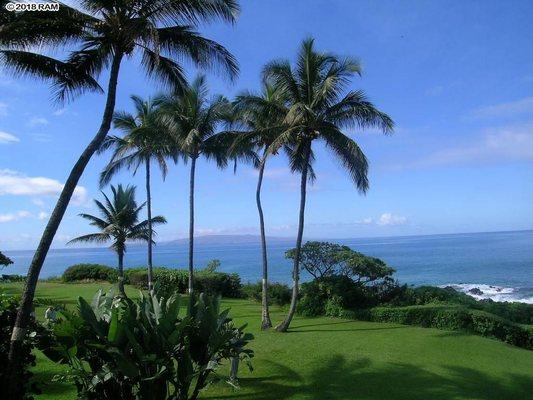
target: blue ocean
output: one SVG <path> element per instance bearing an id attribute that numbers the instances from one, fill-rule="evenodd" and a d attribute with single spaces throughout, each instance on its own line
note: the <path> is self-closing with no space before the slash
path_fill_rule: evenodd
<path id="1" fill-rule="evenodd" d="M 457 289 L 466 292 L 475 287 L 480 288 L 483 293 L 479 298 L 491 298 L 497 301 L 517 301 L 533 303 L 533 231 L 480 233 L 393 237 L 346 239 L 332 241 L 346 245 L 365 254 L 381 258 L 396 270 L 396 278 L 402 283 L 413 285 L 429 284 L 442 286 L 451 285 Z M 211 243 L 207 240 L 198 240 L 195 249 L 195 265 L 200 269 L 213 259 L 221 260 L 221 271 L 238 273 L 244 282 L 259 281 L 261 272 L 260 246 L 257 240 L 241 242 L 236 238 L 234 243 Z M 117 257 L 107 248 L 76 248 L 50 250 L 41 274 L 43 278 L 60 275 L 64 269 L 73 264 L 82 262 L 115 265 Z M 284 258 L 284 252 L 293 246 L 294 240 L 277 238 L 269 244 L 270 281 L 290 283 L 291 263 Z M 184 268 L 187 264 L 187 241 L 172 243 L 157 245 L 154 250 L 154 265 L 175 268 Z M 25 274 L 32 257 L 33 251 L 6 251 L 7 255 L 15 262 L 2 272 L 12 274 Z M 146 265 L 146 249 L 142 246 L 136 245 L 129 248 L 125 258 L 125 266 L 130 267 Z"/>

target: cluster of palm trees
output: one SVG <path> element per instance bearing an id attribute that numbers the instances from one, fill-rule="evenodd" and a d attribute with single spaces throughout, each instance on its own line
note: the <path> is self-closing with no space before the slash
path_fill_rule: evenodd
<path id="1" fill-rule="evenodd" d="M 363 192 L 368 188 L 367 161 L 358 144 L 341 130 L 347 127 L 378 127 L 387 133 L 393 128 L 390 118 L 376 109 L 360 91 L 344 92 L 352 74 L 361 72 L 357 61 L 317 52 L 312 39 L 302 42 L 295 67 L 285 61 L 276 61 L 266 65 L 262 73 L 262 93 L 242 92 L 232 102 L 220 95 L 209 99 L 205 77 L 201 75 L 179 91 L 145 100 L 132 95 L 135 113 L 117 112 L 113 120 L 115 128 L 123 132 L 124 136 L 107 136 L 100 150 L 113 149 L 112 158 L 99 179 L 102 185 L 107 184 L 120 169 L 127 168 L 136 173 L 141 164 L 145 166 L 147 215 L 145 236 L 130 239 L 145 239 L 148 243 L 148 288 L 152 288 L 152 265 L 153 223 L 161 223 L 161 217 L 151 218 L 151 162 L 157 163 L 165 177 L 168 168 L 166 160 L 182 161 L 190 165 L 189 293 L 193 294 L 194 262 L 194 201 L 196 161 L 202 156 L 209 160 L 214 160 L 219 168 L 224 168 L 231 162 L 250 162 L 259 169 L 256 193 L 261 239 L 263 271 L 262 278 L 262 329 L 272 327 L 268 306 L 268 261 L 264 214 L 261 203 L 261 190 L 267 159 L 282 150 L 287 155 L 292 172 L 301 174 L 301 203 L 293 271 L 293 292 L 290 310 L 286 318 L 277 328 L 283 332 L 287 329 L 296 309 L 299 283 L 299 256 L 303 236 L 307 182 L 313 179 L 314 142 L 321 139 L 347 171 L 358 189 Z M 103 225 L 98 217 L 81 215 L 96 223 L 105 233 L 83 236 L 75 240 L 100 241 L 114 225 Z M 117 246 L 115 241 L 114 247 L 119 255 L 119 275 L 121 277 L 123 245 Z"/>
<path id="2" fill-rule="evenodd" d="M 125 167 L 135 171 L 141 164 L 145 164 L 147 179 L 147 209 L 146 232 L 149 250 L 148 263 L 151 269 L 152 228 L 150 182 L 151 162 L 156 161 L 165 174 L 168 158 L 190 160 L 190 290 L 192 286 L 194 215 L 194 178 L 196 161 L 201 156 L 214 160 L 220 168 L 235 160 L 250 161 L 259 168 L 256 200 L 259 212 L 263 263 L 263 327 L 271 326 L 267 302 L 267 255 L 264 220 L 260 195 L 263 173 L 269 158 L 281 152 L 287 154 L 291 170 L 301 176 L 301 199 L 293 274 L 293 292 L 289 314 L 276 329 L 286 331 L 296 310 L 299 282 L 299 255 L 303 234 L 307 183 L 315 177 L 313 167 L 315 142 L 323 142 L 349 174 L 359 191 L 365 192 L 368 186 L 366 158 L 356 142 L 345 134 L 344 129 L 378 127 L 385 133 L 392 132 L 393 124 L 389 117 L 375 108 L 360 91 L 347 90 L 353 76 L 360 73 L 360 66 L 356 60 L 316 51 L 312 40 L 304 40 L 294 66 L 288 61 L 275 61 L 264 66 L 261 93 L 242 92 L 232 103 L 221 97 L 208 101 L 205 80 L 201 77 L 188 84 L 182 64 L 176 60 L 189 59 L 200 68 L 220 71 L 233 80 L 238 71 L 236 60 L 223 46 L 197 33 L 195 27 L 214 20 L 234 23 L 240 8 L 236 0 L 83 0 L 79 9 L 62 4 L 58 12 L 5 13 L 5 0 L 0 0 L 0 59 L 2 66 L 20 76 L 31 75 L 51 82 L 55 98 L 65 100 L 86 91 L 105 92 L 97 81 L 101 71 L 109 70 L 105 104 L 100 127 L 71 170 L 31 262 L 11 342 L 10 363 L 15 368 L 42 265 L 77 184 L 92 156 L 99 150 L 113 147 L 113 158 L 101 177 L 102 183 L 108 182 L 116 170 Z M 149 101 L 133 98 L 137 115 L 114 112 L 121 64 L 128 60 L 139 60 L 147 75 L 168 87 L 171 94 Z M 125 137 L 108 136 L 114 116 L 115 126 L 126 133 Z M 67 56 L 60 60 L 50 55 L 59 53 Z M 46 53 L 47 48 L 60 49 L 60 52 Z"/>

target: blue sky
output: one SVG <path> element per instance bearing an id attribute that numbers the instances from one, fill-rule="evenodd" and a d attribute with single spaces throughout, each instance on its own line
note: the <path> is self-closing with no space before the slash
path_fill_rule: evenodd
<path id="1" fill-rule="evenodd" d="M 353 88 L 363 88 L 371 100 L 394 119 L 397 127 L 394 135 L 388 138 L 376 132 L 349 132 L 360 144 L 370 160 L 370 192 L 362 198 L 354 189 L 344 173 L 319 145 L 315 168 L 319 179 L 309 191 L 305 236 L 331 238 L 533 229 L 533 54 L 532 2 L 528 1 L 408 1 L 242 1 L 242 13 L 235 27 L 218 25 L 201 28 L 204 34 L 224 44 L 237 57 L 242 72 L 234 84 L 209 73 L 211 91 L 231 97 L 242 89 L 257 89 L 262 65 L 275 58 L 294 58 L 302 38 L 313 36 L 319 49 L 360 58 L 364 68 L 364 76 L 353 81 Z M 41 82 L 0 74 L 0 247 L 4 249 L 29 249 L 36 244 L 68 172 L 98 127 L 105 99 L 100 95 L 87 94 L 66 105 L 51 104 L 49 88 Z M 235 176 L 231 170 L 219 171 L 214 165 L 201 162 L 197 174 L 197 234 L 258 233 L 254 193 L 257 175 L 250 167 L 240 166 Z M 297 220 L 298 178 L 290 174 L 282 155 L 269 163 L 263 195 L 269 235 L 293 237 Z M 170 223 L 158 230 L 160 241 L 187 236 L 187 167 L 173 165 L 165 183 L 157 172 L 153 178 L 154 213 L 165 215 Z M 100 196 L 96 177 L 108 159 L 108 154 L 94 158 L 85 172 L 53 244 L 61 248 L 69 238 L 91 230 L 76 214 L 95 211 L 90 199 Z M 135 62 L 125 63 L 119 84 L 117 110 L 131 110 L 130 93 L 148 97 L 160 89 L 138 72 Z M 144 194 L 142 176 L 133 177 L 125 171 L 114 182 L 138 184 L 140 197 Z"/>

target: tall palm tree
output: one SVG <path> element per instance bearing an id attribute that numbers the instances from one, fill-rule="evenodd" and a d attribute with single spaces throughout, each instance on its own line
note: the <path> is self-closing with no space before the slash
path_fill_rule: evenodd
<path id="1" fill-rule="evenodd" d="M 315 51 L 313 39 L 303 40 L 294 68 L 289 61 L 275 61 L 266 65 L 263 72 L 264 78 L 270 81 L 288 96 L 288 109 L 284 119 L 284 129 L 269 148 L 273 152 L 285 145 L 288 150 L 291 171 L 300 173 L 300 206 L 298 228 L 294 257 L 292 298 L 288 314 L 282 323 L 276 329 L 283 332 L 287 330 L 296 310 L 299 287 L 299 266 L 304 226 L 307 181 L 314 176 L 311 169 L 314 159 L 313 144 L 321 140 L 347 172 L 359 191 L 365 193 L 369 186 L 367 173 L 368 169 L 367 159 L 357 143 L 342 130 L 349 128 L 360 128 L 377 127 L 385 133 L 391 133 L 393 129 L 393 121 L 366 99 L 362 91 L 345 91 L 354 75 L 361 73 L 360 65 L 356 60 L 349 58 L 340 58 L 336 55 Z"/>
<path id="2" fill-rule="evenodd" d="M 261 154 L 258 167 L 258 178 L 256 190 L 256 202 L 259 218 L 262 255 L 262 314 L 261 329 L 264 330 L 272 327 L 268 303 L 268 257 L 264 216 L 261 200 L 261 192 L 264 174 L 270 147 L 281 130 L 283 118 L 287 111 L 285 104 L 287 99 L 283 92 L 264 80 L 261 94 L 245 92 L 238 95 L 234 102 L 234 110 L 238 121 L 242 123 L 242 133 L 238 135 L 230 151 L 244 147 L 248 147 Z"/>
<path id="3" fill-rule="evenodd" d="M 157 99 L 145 101 L 139 97 L 134 95 L 130 97 L 134 103 L 135 115 L 123 111 L 115 113 L 113 120 L 114 127 L 124 132 L 125 137 L 109 136 L 105 139 L 100 152 L 113 147 L 113 153 L 110 161 L 101 174 L 100 179 L 101 186 L 108 184 L 114 175 L 123 168 L 131 169 L 134 175 L 143 163 L 145 167 L 146 198 L 147 212 L 148 252 L 147 256 L 148 266 L 148 290 L 153 291 L 152 260 L 152 229 L 151 220 L 152 210 L 151 187 L 151 164 L 152 160 L 156 162 L 160 169 L 164 179 L 167 173 L 167 158 L 174 155 L 167 131 L 161 122 Z"/>
<path id="4" fill-rule="evenodd" d="M 157 216 L 147 220 L 139 221 L 139 215 L 146 203 L 138 205 L 135 199 L 135 186 L 130 186 L 124 187 L 119 184 L 117 188 L 111 185 L 111 190 L 113 195 L 112 199 L 102 192 L 105 204 L 97 200 L 93 200 L 100 213 L 100 217 L 83 213 L 78 215 L 87 220 L 90 221 L 90 225 L 98 228 L 100 232 L 83 235 L 69 241 L 68 244 L 83 242 L 106 243 L 112 241 L 111 248 L 117 253 L 118 259 L 118 282 L 119 292 L 125 296 L 124 286 L 123 263 L 124 255 L 127 241 L 150 241 L 153 232 L 149 231 L 149 226 L 166 223 L 165 217 Z"/>
<path id="5" fill-rule="evenodd" d="M 219 168 L 226 168 L 229 158 L 254 158 L 247 150 L 229 157 L 228 150 L 235 137 L 234 131 L 217 131 L 223 124 L 228 122 L 230 103 L 222 96 L 216 96 L 208 99 L 208 89 L 204 75 L 200 75 L 180 93 L 176 93 L 161 99 L 162 103 L 161 108 L 165 116 L 166 124 L 174 138 L 177 151 L 183 155 L 186 161 L 190 161 L 189 202 L 189 227 L 188 290 L 191 295 L 193 294 L 194 262 L 194 223 L 195 213 L 194 202 L 196 162 L 202 156 L 208 160 L 214 160 Z"/>
<path id="6" fill-rule="evenodd" d="M 56 100 L 66 100 L 87 90 L 103 92 L 96 79 L 102 71 L 109 68 L 106 103 L 98 131 L 72 168 L 45 229 L 30 266 L 13 332 L 9 355 L 12 372 L 17 370 L 15 363 L 18 357 L 28 320 L 38 278 L 47 253 L 77 184 L 91 157 L 101 145 L 110 128 L 115 105 L 117 84 L 121 63 L 124 58 L 133 59 L 136 54 L 140 56 L 142 66 L 148 75 L 177 90 L 183 86 L 185 82 L 182 65 L 172 59 L 188 58 L 200 67 L 220 67 L 232 77 L 236 75 L 238 68 L 234 57 L 221 45 L 203 37 L 194 30 L 199 24 L 216 20 L 233 23 L 239 10 L 237 0 L 118 0 L 110 2 L 95 0 L 82 0 L 80 9 L 61 4 L 58 12 L 28 12 L 12 13 L 6 18 L 2 7 L 2 26 L 0 30 L 0 62 L 17 76 L 32 75 L 51 82 Z M 61 49 L 60 54 L 67 54 L 67 59 L 59 60 L 45 53 L 36 53 L 33 49 Z"/>

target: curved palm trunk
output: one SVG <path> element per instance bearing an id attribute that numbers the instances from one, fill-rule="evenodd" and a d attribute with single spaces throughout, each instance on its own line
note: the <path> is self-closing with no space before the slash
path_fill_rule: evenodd
<path id="1" fill-rule="evenodd" d="M 122 249 L 117 251 L 118 257 L 118 289 L 120 294 L 124 297 L 126 297 L 124 286 L 124 270 L 123 265 L 124 249 L 123 251 Z"/>
<path id="2" fill-rule="evenodd" d="M 146 186 L 147 206 L 148 228 L 148 290 L 153 293 L 153 272 L 152 257 L 153 235 L 151 209 L 151 196 L 150 173 L 150 157 L 146 157 Z"/>
<path id="3" fill-rule="evenodd" d="M 71 171 L 62 190 L 58 200 L 44 231 L 29 268 L 21 300 L 21 305 L 19 309 L 12 334 L 9 355 L 9 360 L 12 371 L 16 371 L 16 365 L 20 358 L 21 345 L 25 335 L 25 331 L 29 318 L 36 287 L 41 269 L 48 251 L 79 180 L 92 156 L 100 147 L 110 128 L 115 105 L 117 83 L 122 55 L 119 51 L 113 59 L 110 73 L 106 103 L 100 127 L 97 133 L 81 155 Z M 10 379 L 11 383 L 16 384 L 14 379 Z"/>
<path id="4" fill-rule="evenodd" d="M 276 330 L 280 332 L 286 332 L 296 311 L 299 292 L 299 266 L 302 243 L 304 226 L 305 209 L 306 199 L 306 190 L 310 149 L 310 143 L 309 146 L 306 150 L 306 160 L 304 168 L 301 175 L 301 193 L 298 229 L 295 252 L 293 270 L 293 285 L 290 308 L 288 313 L 283 322 L 276 327 Z"/>
<path id="5" fill-rule="evenodd" d="M 189 238 L 189 263 L 188 267 L 189 271 L 188 284 L 188 292 L 191 297 L 193 293 L 194 263 L 194 193 L 195 175 L 195 171 L 197 155 L 193 155 L 191 158 L 190 181 L 189 205 L 190 211 Z"/>
<path id="6" fill-rule="evenodd" d="M 259 217 L 262 252 L 262 315 L 261 330 L 270 329 L 272 325 L 269 313 L 268 298 L 268 267 L 267 250 L 264 219 L 261 201 L 261 190 L 264 172 L 267 157 L 266 150 L 259 168 L 259 174 L 256 192 L 256 200 Z"/>

